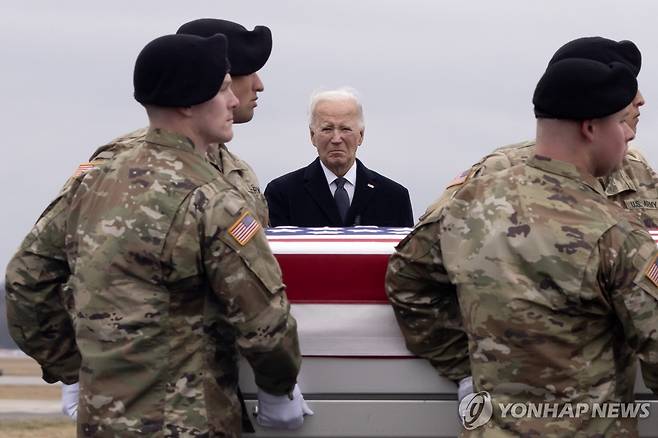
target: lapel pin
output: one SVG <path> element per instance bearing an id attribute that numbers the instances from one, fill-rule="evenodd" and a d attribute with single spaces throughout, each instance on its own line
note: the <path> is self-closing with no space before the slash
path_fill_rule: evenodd
<path id="1" fill-rule="evenodd" d="M 366 185 L 370 188 L 374 188 L 374 185 L 373 185 L 369 183 Z"/>

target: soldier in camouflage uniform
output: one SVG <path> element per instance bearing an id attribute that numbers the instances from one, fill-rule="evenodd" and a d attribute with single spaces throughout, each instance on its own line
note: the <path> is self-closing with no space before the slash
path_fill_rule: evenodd
<path id="1" fill-rule="evenodd" d="M 647 228 L 658 228 L 658 177 L 647 161 L 637 149 L 629 149 L 619 167 L 600 179 L 608 198 L 622 207 L 633 212 Z M 418 219 L 422 223 L 429 217 L 439 214 L 466 182 L 474 178 L 494 173 L 525 162 L 534 155 L 536 142 L 531 140 L 498 148 L 451 181 L 439 198 L 427 208 L 426 212 Z M 615 61 L 625 63 L 637 78 L 641 68 L 641 53 L 634 43 L 626 40 L 620 42 L 600 37 L 585 37 L 576 39 L 562 46 L 549 61 L 549 65 L 562 59 L 573 57 L 597 60 L 605 63 Z M 646 103 L 639 89 L 630 106 L 627 122 L 635 134 L 639 120 L 640 108 Z M 460 400 L 466 394 L 472 391 L 472 383 L 469 377 L 460 381 L 458 394 Z"/>
<path id="2" fill-rule="evenodd" d="M 79 181 L 89 169 L 102 166 L 118 154 L 139 144 L 144 140 L 148 128 L 142 128 L 115 139 L 94 151 L 88 163 L 83 163 L 44 212 L 8 266 L 6 283 L 8 288 L 9 320 L 16 323 L 10 326 L 11 332 L 18 345 L 43 366 L 43 378 L 50 383 L 60 380 L 67 383 L 76 382 L 79 357 L 70 341 L 73 328 L 67 319 L 59 320 L 60 311 L 64 305 L 70 310 L 72 305 L 71 296 L 63 286 L 68 279 L 69 271 L 64 252 L 64 222 L 67 212 L 66 195 Z M 205 36 L 221 33 L 225 34 L 231 44 L 228 55 L 232 66 L 232 89 L 240 101 L 233 113 L 234 123 L 248 123 L 253 117 L 258 92 L 264 91 L 263 83 L 257 73 L 268 60 L 272 46 L 271 32 L 266 26 L 258 26 L 251 32 L 239 24 L 220 19 L 199 19 L 184 24 L 177 33 Z M 265 199 L 260 190 L 257 177 L 249 165 L 233 153 L 223 144 L 212 144 L 208 151 L 208 160 L 221 172 L 223 177 L 241 194 L 262 225 L 268 224 L 268 215 Z M 70 416 L 75 413 L 76 388 L 63 390 L 63 408 Z"/>
<path id="3" fill-rule="evenodd" d="M 539 83 L 533 100 L 538 120 L 536 153 L 525 162 L 464 183 L 445 207 L 430 212 L 399 245 L 389 264 L 385 286 L 409 350 L 431 361 L 439 373 L 457 382 L 472 374 L 475 391 L 486 391 L 491 395 L 493 415 L 489 422 L 473 430 L 463 430 L 463 436 L 509 437 L 518 436 L 565 437 L 637 436 L 637 419 L 592 418 L 590 413 L 574 418 L 504 418 L 498 403 L 581 403 L 632 402 L 636 357 L 640 359 L 645 382 L 654 392 L 658 391 L 658 343 L 653 334 L 658 323 L 658 249 L 637 216 L 609 201 L 599 179 L 610 173 L 622 161 L 626 143 L 634 134 L 625 122 L 637 87 L 632 73 L 620 63 L 606 64 L 582 58 L 560 60 L 549 66 Z"/>
<path id="4" fill-rule="evenodd" d="M 271 30 L 265 26 L 256 26 L 253 31 L 246 30 L 242 25 L 226 20 L 205 18 L 194 20 L 184 24 L 178 29 L 177 33 L 208 37 L 218 33 L 224 34 L 229 42 L 229 51 L 228 58 L 231 64 L 232 90 L 240 102 L 234 113 L 234 124 L 248 123 L 253 117 L 258 93 L 264 91 L 264 86 L 257 72 L 265 65 L 271 53 L 272 45 Z M 262 224 L 268 224 L 268 213 L 266 201 L 261 192 L 257 176 L 251 167 L 223 144 L 215 144 L 208 150 L 208 158 L 234 187 L 243 194 Z M 148 128 L 143 128 L 120 137 L 97 149 L 91 157 L 90 162 L 96 167 L 122 151 L 144 140 Z"/>
<path id="5" fill-rule="evenodd" d="M 237 398 L 237 345 L 254 369 L 259 389 L 269 397 L 295 408 L 280 419 L 280 408 L 261 405 L 261 413 L 285 426 L 300 426 L 304 409 L 301 394 L 293 389 L 300 361 L 295 321 L 291 316 L 277 264 L 270 251 L 261 226 L 242 193 L 233 186 L 205 156 L 211 143 L 226 141 L 232 136 L 230 113 L 238 104 L 229 87 L 230 77 L 217 73 L 228 64 L 221 55 L 227 46 L 223 35 L 207 38 L 181 35 L 162 37 L 149 44 L 138 57 L 135 73 L 135 98 L 146 106 L 152 124 L 144 141 L 115 156 L 103 166 L 87 172 L 66 195 L 65 203 L 70 205 L 66 223 L 66 256 L 71 271 L 70 284 L 75 296 L 76 338 L 83 362 L 80 369 L 81 395 L 78 423 L 81 436 L 238 436 L 240 432 L 240 407 Z"/>
<path id="6" fill-rule="evenodd" d="M 647 161 L 637 149 L 629 149 L 620 167 L 601 180 L 607 196 L 623 208 L 633 210 L 647 228 L 658 228 L 658 177 Z M 436 210 L 443 208 L 464 183 L 473 178 L 496 172 L 527 161 L 535 152 L 535 140 L 500 147 L 486 156 L 452 181 L 438 199 L 428 207 L 420 221 Z M 603 62 L 617 61 L 627 64 L 637 77 L 641 67 L 641 54 L 635 44 L 630 41 L 619 42 L 599 37 L 586 37 L 574 40 L 561 47 L 550 61 L 548 65 L 564 58 L 577 57 L 597 60 Z M 646 103 L 643 96 L 639 90 L 632 103 L 628 119 L 628 123 L 632 130 L 636 133 L 640 112 L 639 108 Z"/>

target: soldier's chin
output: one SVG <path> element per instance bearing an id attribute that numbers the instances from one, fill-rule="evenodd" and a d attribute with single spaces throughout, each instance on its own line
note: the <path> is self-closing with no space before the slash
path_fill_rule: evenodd
<path id="1" fill-rule="evenodd" d="M 240 108 L 234 112 L 234 124 L 239 124 L 246 123 L 252 120 L 254 115 L 254 108 Z"/>

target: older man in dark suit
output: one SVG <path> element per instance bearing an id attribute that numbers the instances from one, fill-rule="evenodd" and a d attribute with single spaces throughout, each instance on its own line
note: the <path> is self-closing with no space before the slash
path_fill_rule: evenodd
<path id="1" fill-rule="evenodd" d="M 405 187 L 365 167 L 356 157 L 356 152 L 364 137 L 364 124 L 362 107 L 355 93 L 347 88 L 316 93 L 311 99 L 310 137 L 320 156 L 309 165 L 275 179 L 268 184 L 265 191 L 269 209 L 270 226 L 290 225 L 295 226 L 344 226 L 365 225 L 409 227 L 413 225 L 412 210 L 408 191 Z"/>

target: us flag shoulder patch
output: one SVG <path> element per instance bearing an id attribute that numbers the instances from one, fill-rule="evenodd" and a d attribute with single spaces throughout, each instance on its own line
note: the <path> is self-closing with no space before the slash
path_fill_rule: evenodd
<path id="1" fill-rule="evenodd" d="M 260 224 L 249 211 L 245 211 L 235 223 L 229 228 L 228 232 L 239 244 L 243 246 L 262 228 Z"/>
<path id="2" fill-rule="evenodd" d="M 77 167 L 73 175 L 74 179 L 75 178 L 91 170 L 96 168 L 96 163 L 97 162 L 93 161 L 92 162 L 88 162 L 82 163 Z"/>
<path id="3" fill-rule="evenodd" d="M 658 256 L 654 259 L 653 263 L 650 264 L 645 273 L 646 277 L 648 277 L 658 288 Z"/>
<path id="4" fill-rule="evenodd" d="M 469 169 L 463 172 L 450 181 L 446 187 L 446 189 L 464 183 L 468 177 L 472 169 L 470 167 Z"/>

